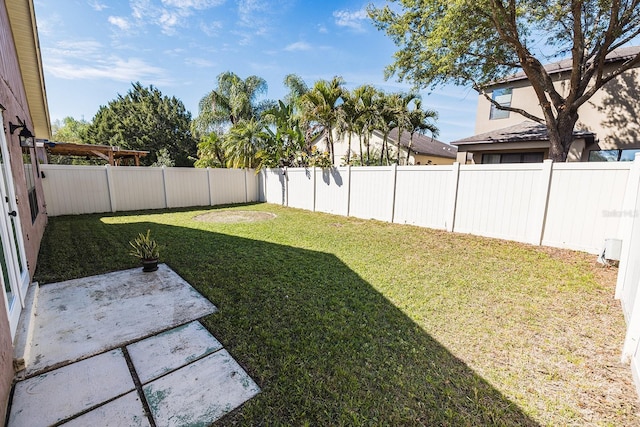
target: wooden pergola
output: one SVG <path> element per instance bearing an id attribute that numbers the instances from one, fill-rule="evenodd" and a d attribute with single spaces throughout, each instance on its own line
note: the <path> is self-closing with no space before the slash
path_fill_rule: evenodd
<path id="1" fill-rule="evenodd" d="M 106 161 L 113 166 L 120 166 L 123 160 L 133 160 L 136 166 L 140 166 L 140 158 L 149 154 L 149 151 L 144 151 L 123 149 L 117 146 L 84 144 L 70 143 L 45 142 L 44 145 L 50 154 L 59 155 L 78 156 L 87 157 L 87 156 L 100 158 Z"/>

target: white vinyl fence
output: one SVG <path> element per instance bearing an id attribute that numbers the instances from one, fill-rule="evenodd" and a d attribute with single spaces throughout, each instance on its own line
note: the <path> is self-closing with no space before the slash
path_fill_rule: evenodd
<path id="1" fill-rule="evenodd" d="M 253 202 L 258 201 L 258 179 L 254 170 L 228 169 L 168 168 L 136 167 L 85 166 L 51 165 L 39 165 L 44 177 L 42 181 L 48 215 L 51 216 L 182 207 L 201 206 L 209 206 L 223 204 Z"/>
<path id="2" fill-rule="evenodd" d="M 260 200 L 292 207 L 347 216 L 420 226 L 524 242 L 585 251 L 596 254 L 601 252 L 606 238 L 618 238 L 621 219 L 620 213 L 625 197 L 631 163 L 545 163 L 528 164 L 362 167 L 273 169 L 260 171 Z"/>

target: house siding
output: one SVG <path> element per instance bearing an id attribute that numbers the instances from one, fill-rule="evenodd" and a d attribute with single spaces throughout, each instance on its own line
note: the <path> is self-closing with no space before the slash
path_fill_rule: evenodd
<path id="1" fill-rule="evenodd" d="M 15 122 L 16 116 L 25 121 L 29 129 L 33 130 L 34 126 L 29 110 L 27 99 L 5 2 L 1 2 L 0 8 L 0 103 L 5 109 L 3 114 L 4 120 L 3 126 L 8 147 L 12 173 L 20 218 L 25 249 L 29 272 L 31 278 L 35 270 L 40 243 L 43 235 L 47 220 L 42 185 L 39 177 L 34 172 L 34 177 L 39 213 L 32 223 L 22 155 L 22 151 L 17 134 L 11 135 L 9 131 L 9 121 Z M 0 402 L 6 403 L 0 406 L 0 416 L 4 419 L 9 394 L 14 374 L 13 365 L 13 348 L 9 323 L 6 310 L 0 310 Z"/>
<path id="2" fill-rule="evenodd" d="M 631 149 L 640 148 L 640 105 L 637 101 L 640 97 L 640 68 L 636 68 L 626 72 L 609 82 L 579 109 L 579 119 L 575 128 L 589 131 L 596 134 L 596 142 L 590 146 L 586 147 L 582 162 L 588 158 L 588 151 L 596 149 L 611 149 L 620 148 Z M 527 120 L 519 114 L 511 112 L 508 118 L 490 120 L 491 103 L 480 93 L 478 100 L 475 131 L 476 135 L 512 126 Z M 523 109 L 542 118 L 542 112 L 536 95 L 528 80 L 519 80 L 496 85 L 490 89 L 512 88 L 511 107 Z M 567 80 L 569 76 L 568 71 L 551 75 L 557 90 L 562 96 L 566 96 L 568 89 Z M 487 93 L 491 97 L 491 91 Z"/>

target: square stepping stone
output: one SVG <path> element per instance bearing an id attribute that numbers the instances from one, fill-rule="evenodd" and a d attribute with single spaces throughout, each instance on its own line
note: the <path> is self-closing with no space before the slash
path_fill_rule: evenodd
<path id="1" fill-rule="evenodd" d="M 81 416 L 61 425 L 65 427 L 84 427 L 88 426 L 115 427 L 127 426 L 132 427 L 149 427 L 150 425 L 137 392 L 133 391 L 117 399 L 107 403 Z"/>
<path id="2" fill-rule="evenodd" d="M 117 349 L 63 367 L 16 383 L 8 426 L 15 427 L 27 427 L 52 425 L 131 391 L 135 388 L 129 369 L 121 350 Z"/>
<path id="3" fill-rule="evenodd" d="M 222 349 L 158 379 L 144 386 L 143 390 L 154 419 L 158 426 L 209 425 L 236 408 L 257 394 L 260 390 L 258 386 L 229 354 L 226 350 Z"/>
<path id="4" fill-rule="evenodd" d="M 145 384 L 160 377 L 165 374 L 184 366 L 202 357 L 220 350 L 222 346 L 218 340 L 210 334 L 203 325 L 196 321 L 167 331 L 127 346 L 127 350 L 142 384 Z"/>

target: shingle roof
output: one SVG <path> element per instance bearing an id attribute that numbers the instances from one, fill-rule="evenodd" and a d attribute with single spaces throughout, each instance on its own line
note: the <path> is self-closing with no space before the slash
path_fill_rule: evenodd
<path id="1" fill-rule="evenodd" d="M 548 132 L 546 125 L 535 122 L 530 120 L 526 120 L 519 124 L 476 135 L 455 141 L 450 143 L 454 145 L 480 144 L 493 143 L 517 142 L 540 141 L 545 141 L 549 140 Z M 573 134 L 574 138 L 595 138 L 595 134 L 591 132 L 583 130 L 575 130 Z"/>
<path id="2" fill-rule="evenodd" d="M 444 143 L 426 135 L 415 133 L 413 137 L 413 142 L 411 146 L 412 152 L 419 154 L 449 158 L 456 158 L 457 152 L 457 147 Z M 411 137 L 409 131 L 403 130 L 400 140 L 400 145 L 404 147 L 408 147 L 410 142 Z M 390 132 L 389 137 L 394 143 L 397 143 L 398 137 L 398 128 L 395 128 Z M 373 132 L 382 138 L 382 134 L 378 131 Z"/>
<path id="3" fill-rule="evenodd" d="M 640 46 L 630 46 L 616 49 L 606 56 L 605 62 L 610 62 L 623 61 L 631 59 L 640 53 Z M 545 70 L 550 74 L 554 74 L 564 72 L 572 69 L 572 61 L 571 58 L 544 65 Z M 523 71 L 521 71 L 513 75 L 505 78 L 497 83 L 503 83 L 528 79 L 526 75 Z"/>

